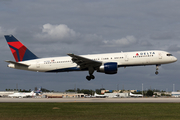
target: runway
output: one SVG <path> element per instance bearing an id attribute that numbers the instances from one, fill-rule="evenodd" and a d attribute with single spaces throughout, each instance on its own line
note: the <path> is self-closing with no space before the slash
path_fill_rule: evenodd
<path id="1" fill-rule="evenodd" d="M 180 98 L 0 98 L 0 102 L 2 103 L 3 102 L 58 102 L 63 103 L 70 102 L 74 103 L 72 102 L 84 102 L 99 103 L 103 102 L 103 103 L 107 102 L 108 103 L 180 103 Z"/>

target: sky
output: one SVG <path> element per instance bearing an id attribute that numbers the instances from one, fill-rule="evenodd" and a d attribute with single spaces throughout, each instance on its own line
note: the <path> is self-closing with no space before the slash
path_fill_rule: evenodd
<path id="1" fill-rule="evenodd" d="M 142 83 L 144 90 L 153 89 L 172 91 L 173 89 L 173 84 L 175 84 L 175 90 L 180 90 L 180 62 L 178 61 L 174 63 L 162 65 L 159 70 L 159 75 L 155 75 L 156 67 L 155 66 L 143 66 L 137 67 L 119 68 L 117 74 L 113 75 L 109 75 L 95 72 L 96 80 L 87 81 L 85 77 L 88 75 L 88 71 L 80 72 L 46 73 L 41 73 L 12 69 L 7 67 L 8 63 L 4 60 L 14 60 L 9 48 L 3 35 L 12 34 L 34 53 L 39 57 L 46 57 L 65 56 L 69 53 L 73 53 L 78 55 L 91 54 L 110 53 L 123 51 L 124 52 L 154 50 L 163 50 L 172 53 L 175 57 L 180 58 L 180 0 L 150 0 L 152 1 L 139 0 L 75 0 L 0 0 L 0 49 L 1 53 L 0 62 L 0 90 L 11 89 L 34 89 L 34 87 L 42 87 L 50 90 L 63 91 L 76 88 L 93 90 L 102 88 L 113 90 L 117 89 L 136 90 L 142 90 Z"/>

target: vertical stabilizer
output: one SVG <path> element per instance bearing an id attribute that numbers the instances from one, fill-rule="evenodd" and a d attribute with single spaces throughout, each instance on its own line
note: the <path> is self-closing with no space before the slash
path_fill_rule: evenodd
<path id="1" fill-rule="evenodd" d="M 37 59 L 38 57 L 34 54 L 25 46 L 12 35 L 6 35 L 4 36 L 8 44 L 13 55 L 15 60 L 16 60 L 16 62 L 24 61 L 28 60 Z"/>

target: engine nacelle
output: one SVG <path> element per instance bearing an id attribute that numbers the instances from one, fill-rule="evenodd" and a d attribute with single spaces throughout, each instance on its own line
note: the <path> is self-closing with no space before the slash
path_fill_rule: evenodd
<path id="1" fill-rule="evenodd" d="M 106 74 L 116 74 L 118 69 L 118 66 L 116 62 L 110 62 L 108 63 L 104 63 L 104 65 L 100 66 L 98 70 L 96 71 L 98 72 L 102 72 Z"/>

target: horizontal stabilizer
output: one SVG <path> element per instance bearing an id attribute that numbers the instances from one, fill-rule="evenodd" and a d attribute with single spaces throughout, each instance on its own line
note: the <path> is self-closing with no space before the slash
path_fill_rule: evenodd
<path id="1" fill-rule="evenodd" d="M 6 60 L 5 62 L 17 65 L 26 67 L 31 66 L 26 64 L 25 64 L 12 61 Z"/>

